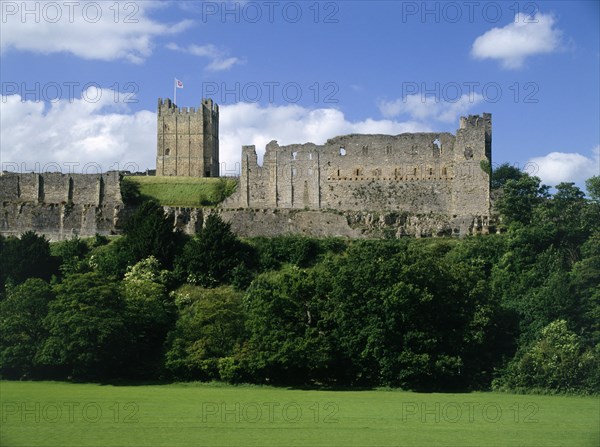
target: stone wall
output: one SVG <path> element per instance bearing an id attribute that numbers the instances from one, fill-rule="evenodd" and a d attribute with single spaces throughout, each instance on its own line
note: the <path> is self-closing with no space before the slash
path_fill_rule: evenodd
<path id="1" fill-rule="evenodd" d="M 487 234 L 494 229 L 487 218 L 471 217 L 456 217 L 434 214 L 417 214 L 401 212 L 334 211 L 330 210 L 268 209 L 230 209 L 165 207 L 165 212 L 173 222 L 174 227 L 187 234 L 195 234 L 204 224 L 208 216 L 215 213 L 231 224 L 232 232 L 242 237 L 297 235 L 317 237 L 372 238 L 428 237 L 461 236 L 477 234 Z"/>
<path id="2" fill-rule="evenodd" d="M 490 218 L 490 176 L 482 166 L 491 164 L 491 115 L 462 117 L 456 135 L 449 133 L 419 133 L 395 135 L 347 135 L 328 140 L 324 145 L 302 144 L 279 146 L 275 140 L 267 145 L 262 165 L 258 164 L 255 146 L 243 146 L 242 151 L 242 167 L 239 187 L 235 194 L 223 203 L 223 208 L 266 209 L 289 209 L 388 212 L 403 212 L 422 215 L 435 214 L 456 217 Z"/>
<path id="3" fill-rule="evenodd" d="M 110 235 L 118 232 L 121 224 L 124 208 L 121 196 L 118 171 L 102 174 L 63 174 L 59 173 L 29 174 L 3 173 L 0 177 L 0 232 L 4 235 L 19 235 L 26 231 L 32 230 L 45 235 L 52 240 L 68 239 L 74 236 L 92 236 L 96 234 Z"/>
<path id="4" fill-rule="evenodd" d="M 167 176 L 219 177 L 219 106 L 210 99 L 203 99 L 200 107 L 179 108 L 169 99 L 159 99 L 157 113 L 157 164 L 156 175 Z"/>

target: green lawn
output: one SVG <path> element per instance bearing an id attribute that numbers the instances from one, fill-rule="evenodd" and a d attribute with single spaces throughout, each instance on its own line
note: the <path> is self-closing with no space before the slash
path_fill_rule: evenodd
<path id="1" fill-rule="evenodd" d="M 214 384 L 183 384 L 139 386 L 121 386 L 51 382 L 0 382 L 1 419 L 0 446 L 328 446 L 529 446 L 599 446 L 600 400 L 591 397 L 531 396 L 490 393 L 448 394 L 425 394 L 397 391 L 312 391 L 252 386 L 233 386 Z"/>
<path id="2" fill-rule="evenodd" d="M 131 176 L 126 176 L 123 181 L 137 184 L 142 195 L 155 198 L 163 205 L 171 206 L 194 207 L 215 205 L 231 194 L 235 188 L 236 184 L 236 180 L 229 178 L 206 178 L 182 177 Z"/>

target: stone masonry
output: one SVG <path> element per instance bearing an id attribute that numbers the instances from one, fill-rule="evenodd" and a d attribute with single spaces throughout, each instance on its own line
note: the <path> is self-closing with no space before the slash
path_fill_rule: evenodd
<path id="1" fill-rule="evenodd" d="M 157 120 L 157 147 L 156 176 L 165 176 L 219 177 L 219 107 L 210 99 L 203 99 L 200 107 L 179 108 L 169 99 L 163 100 L 161 97 L 158 101 Z"/>
<path id="2" fill-rule="evenodd" d="M 330 139 L 323 146 L 310 143 L 279 146 L 275 140 L 267 145 L 262 166 L 258 164 L 255 146 L 243 146 L 242 151 L 242 167 L 239 186 L 236 192 L 221 205 L 225 209 L 278 209 L 315 210 L 345 212 L 397 212 L 425 216 L 444 216 L 448 223 L 453 219 L 488 222 L 490 213 L 491 120 L 491 114 L 462 117 L 456 135 L 449 133 L 410 133 L 393 136 L 383 135 L 348 135 Z"/>
<path id="3" fill-rule="evenodd" d="M 18 236 L 22 233 L 30 230 L 45 235 L 51 240 L 69 239 L 74 236 L 87 236 L 115 234 L 119 231 L 123 209 L 118 172 L 113 171 L 105 174 L 68 174 L 54 173 L 34 174 L 1 173 L 0 178 L 0 233 L 6 236 L 13 235 Z"/>

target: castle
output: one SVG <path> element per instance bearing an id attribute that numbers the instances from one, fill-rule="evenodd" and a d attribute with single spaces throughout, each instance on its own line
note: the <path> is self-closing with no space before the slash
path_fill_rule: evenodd
<path id="1" fill-rule="evenodd" d="M 231 224 L 232 230 L 241 236 L 269 236 L 287 234 L 301 234 L 311 236 L 342 236 L 351 238 L 460 235 L 489 232 L 490 226 L 490 176 L 492 131 L 491 114 L 462 117 L 456 135 L 449 133 L 408 133 L 397 135 L 349 135 L 332 138 L 322 145 L 310 143 L 279 146 L 275 140 L 268 144 L 261 166 L 254 146 L 243 146 L 241 170 L 237 190 L 216 209 L 164 207 L 176 227 L 190 234 L 199 230 L 208 214 L 216 213 Z M 131 211 L 122 202 L 119 180 L 121 173 L 111 172 L 105 174 L 3 173 L 0 178 L 0 234 L 17 235 L 30 229 L 56 240 L 79 236 L 119 233 L 123 222 Z M 169 99 L 159 99 L 157 113 L 156 176 L 219 177 L 219 107 L 209 99 L 203 99 L 199 108 L 179 108 Z"/>

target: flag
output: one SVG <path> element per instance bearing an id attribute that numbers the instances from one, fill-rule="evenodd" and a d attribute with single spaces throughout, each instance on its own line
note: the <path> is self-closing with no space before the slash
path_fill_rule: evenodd
<path id="1" fill-rule="evenodd" d="M 183 82 L 175 78 L 176 87 L 181 89 L 185 86 L 183 86 Z"/>

